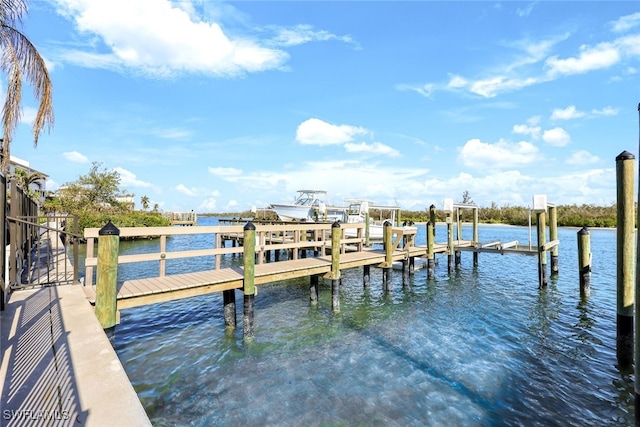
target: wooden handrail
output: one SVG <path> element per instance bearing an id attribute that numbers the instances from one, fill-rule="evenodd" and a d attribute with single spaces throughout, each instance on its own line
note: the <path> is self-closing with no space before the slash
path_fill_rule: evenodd
<path id="1" fill-rule="evenodd" d="M 331 246 L 331 224 L 306 223 L 302 224 L 271 225 L 267 224 L 256 225 L 256 237 L 255 252 L 259 255 L 258 262 L 262 262 L 266 251 L 286 249 L 320 249 Z M 243 225 L 226 226 L 168 227 L 126 227 L 120 228 L 120 238 L 148 237 L 159 237 L 164 242 L 168 236 L 178 235 L 211 234 L 216 237 L 212 240 L 218 246 L 225 236 L 233 235 L 239 239 L 243 234 Z M 220 256 L 227 254 L 240 254 L 244 252 L 243 246 L 234 247 L 217 247 L 179 251 L 166 251 L 166 246 L 161 244 L 160 250 L 156 252 L 118 256 L 118 264 L 151 261 L 159 261 L 158 277 L 162 277 L 166 274 L 165 265 L 165 260 L 195 257 L 212 256 L 216 258 L 215 268 L 220 269 Z M 94 247 L 100 228 L 86 228 L 83 235 L 87 240 L 87 251 L 85 261 L 85 285 L 93 285 L 93 272 L 98 262 L 98 258 L 94 254 Z M 347 245 L 356 245 L 360 251 L 363 247 L 364 224 L 357 223 L 353 224 L 341 224 L 342 229 L 350 228 L 357 229 L 357 237 L 343 237 L 340 241 L 341 251 Z M 314 240 L 307 240 L 310 236 Z"/>

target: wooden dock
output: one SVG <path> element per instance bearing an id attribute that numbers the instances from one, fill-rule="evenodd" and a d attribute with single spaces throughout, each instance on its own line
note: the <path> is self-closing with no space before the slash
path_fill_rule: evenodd
<path id="1" fill-rule="evenodd" d="M 416 258 L 427 258 L 428 278 L 433 278 L 436 254 L 447 254 L 450 272 L 462 251 L 473 251 L 476 263 L 478 253 L 538 255 L 540 262 L 539 271 L 546 269 L 546 251 L 557 249 L 558 241 L 545 242 L 539 233 L 537 245 L 521 245 L 516 242 L 496 242 L 480 243 L 477 239 L 477 225 L 474 221 L 474 240 L 463 240 L 460 222 L 455 237 L 454 220 L 447 222 L 447 242 L 436 244 L 431 221 L 427 225 L 427 244 L 423 246 L 414 243 L 418 228 L 386 226 L 384 244 L 380 247 L 365 246 L 364 224 L 344 224 L 336 223 L 254 224 L 250 222 L 240 225 L 189 227 L 116 228 L 110 223 L 102 229 L 86 229 L 87 251 L 85 263 L 86 269 L 84 288 L 90 302 L 95 305 L 97 315 L 105 299 L 112 318 L 106 322 L 105 329 L 115 326 L 118 310 L 223 291 L 225 308 L 225 324 L 235 327 L 235 290 L 242 290 L 245 298 L 245 310 L 253 310 L 253 299 L 257 293 L 257 287 L 278 281 L 302 277 L 310 277 L 311 301 L 317 300 L 317 285 L 319 276 L 332 280 L 333 309 L 339 311 L 338 287 L 341 269 L 363 267 L 363 283 L 368 284 L 371 265 L 383 269 L 383 283 L 385 287 L 394 264 L 401 263 L 403 284 L 407 283 Z M 211 255 L 215 258 L 213 270 L 166 275 L 166 260 Z M 158 261 L 158 276 L 124 281 L 118 285 L 117 264 L 144 261 Z M 181 234 L 211 234 L 212 248 L 167 252 L 167 237 Z M 133 237 L 138 236 L 159 238 L 159 252 L 131 255 L 120 255 L 117 248 L 120 237 Z M 221 257 L 230 255 L 242 256 L 244 266 L 221 268 Z M 112 288 L 108 297 L 100 296 L 106 288 Z M 245 325 L 245 333 L 251 335 L 252 328 Z M 278 259 L 282 252 L 286 254 L 283 260 Z M 244 320 L 254 318 L 245 313 Z M 97 242 L 98 254 L 93 255 Z M 99 270 L 94 281 L 94 269 Z"/>
<path id="2" fill-rule="evenodd" d="M 234 289 L 243 289 L 244 269 L 240 267 L 220 268 L 220 256 L 229 254 L 244 255 L 244 231 L 242 226 L 232 226 L 213 226 L 190 228 L 159 227 L 155 228 L 122 228 L 120 236 L 153 235 L 160 237 L 160 251 L 156 253 L 118 256 L 118 263 L 136 262 L 156 260 L 160 263 L 158 276 L 125 281 L 117 289 L 118 310 L 165 301 Z M 277 281 L 330 273 L 332 266 L 332 256 L 324 254 L 332 250 L 328 234 L 331 230 L 331 224 L 293 224 L 260 226 L 256 230 L 256 263 L 254 273 L 254 284 L 263 285 Z M 388 258 L 384 249 L 364 248 L 362 237 L 349 238 L 343 237 L 340 241 L 340 269 L 351 268 L 368 265 L 383 265 Z M 215 234 L 216 248 L 174 252 L 166 252 L 166 235 L 197 234 Z M 216 258 L 216 269 L 182 274 L 165 275 L 167 259 L 212 255 Z M 391 256 L 391 261 L 400 261 L 419 256 L 426 256 L 426 247 L 408 246 L 405 242 L 412 242 L 416 232 L 415 228 L 409 232 L 401 227 L 392 229 L 394 250 Z M 95 240 L 99 238 L 99 229 L 86 229 L 87 247 L 85 286 L 90 301 L 95 304 L 96 288 L 93 284 L 93 268 L 98 265 L 99 259 L 93 255 Z M 281 261 L 265 262 L 270 252 L 286 250 L 291 258 Z M 363 224 L 345 226 L 363 231 Z M 446 252 L 446 245 L 437 245 L 437 251 Z M 232 247 L 225 247 L 228 241 L 236 242 Z M 312 252 L 321 255 L 307 257 L 307 253 Z"/>
<path id="3" fill-rule="evenodd" d="M 162 215 L 170 221 L 171 226 L 197 226 L 197 214 L 193 211 L 188 212 L 166 212 Z"/>

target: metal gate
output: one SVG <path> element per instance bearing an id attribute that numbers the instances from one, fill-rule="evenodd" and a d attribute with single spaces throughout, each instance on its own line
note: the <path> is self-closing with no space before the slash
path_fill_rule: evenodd
<path id="1" fill-rule="evenodd" d="M 43 216 L 38 214 L 38 204 L 12 180 L 8 186 L 6 176 L 0 174 L 0 310 L 4 309 L 7 294 L 14 290 L 36 286 L 78 283 L 78 241 L 80 237 L 78 233 L 78 221 L 76 216 L 61 214 Z"/>

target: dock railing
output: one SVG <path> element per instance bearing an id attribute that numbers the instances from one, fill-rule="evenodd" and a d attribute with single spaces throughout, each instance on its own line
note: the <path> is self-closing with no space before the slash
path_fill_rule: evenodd
<path id="1" fill-rule="evenodd" d="M 119 238 L 154 238 L 159 239 L 158 251 L 142 254 L 118 255 L 118 264 L 152 261 L 158 261 L 158 277 L 164 277 L 166 273 L 166 261 L 172 259 L 212 256 L 216 259 L 212 268 L 217 270 L 221 268 L 221 259 L 224 254 L 243 254 L 244 250 L 242 244 L 244 225 L 237 225 L 185 227 L 124 227 L 119 229 Z M 323 255 L 331 249 L 331 224 L 304 223 L 299 224 L 273 225 L 275 224 L 256 225 L 256 263 L 263 264 L 269 251 L 290 250 L 292 259 L 298 259 L 300 251 L 313 250 Z M 96 251 L 100 228 L 86 228 L 83 234 L 87 242 L 84 285 L 91 286 L 95 283 L 94 273 L 98 263 Z M 211 248 L 167 251 L 167 237 L 178 235 L 195 235 L 198 234 L 211 235 Z M 348 250 L 362 251 L 364 244 L 364 224 L 341 224 L 342 234 L 340 241 L 340 252 L 344 253 Z M 345 229 L 357 229 L 356 237 L 346 237 Z M 227 241 L 234 242 L 230 248 L 225 245 Z"/>

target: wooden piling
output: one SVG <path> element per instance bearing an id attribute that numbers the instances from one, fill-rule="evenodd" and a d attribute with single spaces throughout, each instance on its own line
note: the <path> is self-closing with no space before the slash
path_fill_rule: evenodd
<path id="1" fill-rule="evenodd" d="M 363 268 L 363 284 L 364 288 L 367 288 L 370 284 L 370 265 L 364 265 Z"/>
<path id="2" fill-rule="evenodd" d="M 591 258 L 590 247 L 590 235 L 587 227 L 583 227 L 577 234 L 578 259 L 580 294 L 581 298 L 588 298 L 590 294 Z"/>
<path id="3" fill-rule="evenodd" d="M 102 327 L 106 330 L 113 328 L 117 323 L 117 276 L 118 264 L 119 238 L 120 230 L 109 220 L 106 225 L 99 231 L 97 261 L 96 294 L 95 310 L 96 316 Z"/>
<path id="4" fill-rule="evenodd" d="M 368 208 L 367 209 L 365 213 L 365 244 L 366 248 L 371 246 L 370 239 L 370 214 Z"/>
<path id="5" fill-rule="evenodd" d="M 223 307 L 224 321 L 225 327 L 236 328 L 236 301 L 235 292 L 234 288 L 229 290 L 223 290 Z"/>
<path id="6" fill-rule="evenodd" d="M 436 229 L 435 231 L 437 221 L 436 218 L 436 208 L 434 204 L 431 204 L 429 210 L 429 221 L 433 226 L 433 241 L 435 242 L 436 233 Z"/>
<path id="7" fill-rule="evenodd" d="M 539 289 L 546 288 L 548 284 L 547 273 L 547 251 L 545 250 L 546 238 L 546 213 L 543 211 L 537 213 L 537 225 L 538 259 L 538 265 Z"/>
<path id="8" fill-rule="evenodd" d="M 385 292 L 391 290 L 391 276 L 393 260 L 392 261 L 393 251 L 393 244 L 392 239 L 393 235 L 392 230 L 392 226 L 390 222 L 386 221 L 383 228 L 383 243 L 385 251 L 385 262 L 383 268 L 383 289 Z"/>
<path id="9" fill-rule="evenodd" d="M 460 241 L 463 240 L 462 237 L 462 222 L 460 216 L 460 207 L 456 208 L 456 240 Z M 455 264 L 456 268 L 460 266 L 461 264 L 461 252 L 462 251 L 458 250 L 454 252 Z"/>
<path id="10" fill-rule="evenodd" d="M 245 340 L 254 338 L 254 311 L 255 287 L 255 245 L 256 227 L 252 222 L 248 222 L 244 227 L 243 239 L 244 257 L 244 281 L 243 286 L 244 302 L 243 325 L 243 337 Z"/>
<path id="11" fill-rule="evenodd" d="M 340 312 L 340 301 L 339 297 L 340 287 L 340 265 L 341 243 L 342 232 L 340 223 L 337 221 L 332 224 L 331 235 L 331 254 L 332 264 L 331 269 L 332 291 L 332 309 L 334 313 Z"/>
<path id="12" fill-rule="evenodd" d="M 635 261 L 634 256 L 635 224 L 634 185 L 634 155 L 625 151 L 616 157 L 617 207 L 617 337 L 616 341 L 617 347 L 617 357 L 620 368 L 626 368 L 631 367 L 633 360 L 633 348 L 634 294 L 634 277 Z"/>
<path id="13" fill-rule="evenodd" d="M 427 235 L 426 233 L 427 241 L 427 279 L 433 279 L 435 274 L 435 261 L 434 242 L 435 238 L 434 227 L 434 223 L 430 221 L 427 224 Z"/>
<path id="14" fill-rule="evenodd" d="M 455 250 L 454 246 L 453 225 L 453 216 L 452 212 L 447 212 L 446 222 L 447 226 L 447 234 L 448 242 L 447 247 L 448 269 L 449 274 L 453 272 L 454 268 L 454 250 Z"/>
<path id="15" fill-rule="evenodd" d="M 405 259 L 403 260 L 402 261 L 402 283 L 403 287 L 407 287 L 409 283 L 410 275 L 410 265 L 409 260 Z"/>
<path id="16" fill-rule="evenodd" d="M 478 209 L 477 207 L 473 209 L 473 244 L 476 245 L 479 243 L 479 234 L 478 225 L 479 221 L 478 214 Z M 473 253 L 473 265 L 478 265 L 478 257 L 479 253 L 475 250 Z"/>
<path id="17" fill-rule="evenodd" d="M 549 231 L 550 235 L 549 238 L 551 242 L 559 240 L 558 237 L 557 214 L 557 208 L 553 205 L 550 204 L 548 207 L 549 211 Z M 559 245 L 555 245 L 551 250 L 550 263 L 551 276 L 559 274 Z"/>
<path id="18" fill-rule="evenodd" d="M 315 274 L 310 277 L 310 301 L 312 305 L 316 305 L 318 302 L 318 291 L 319 279 L 319 275 Z"/>
<path id="19" fill-rule="evenodd" d="M 634 332 L 635 339 L 634 354 L 634 362 L 636 369 L 634 385 L 635 399 L 635 424 L 640 425 L 640 375 L 637 370 L 640 368 L 640 327 L 637 327 Z M 637 238 L 636 251 L 636 266 L 635 289 L 635 293 L 640 295 L 640 232 L 636 233 Z M 640 298 L 635 298 L 635 324 L 640 325 L 640 307 L 638 302 Z M 637 220 L 640 221 L 640 208 L 637 212 Z M 638 105 L 638 112 L 640 116 L 640 102 Z M 639 185 L 638 195 L 640 198 L 640 187 Z"/>

